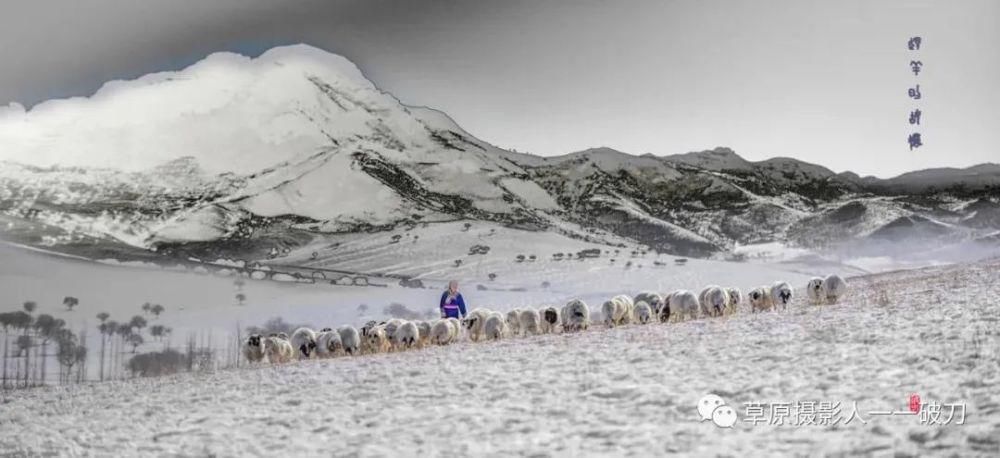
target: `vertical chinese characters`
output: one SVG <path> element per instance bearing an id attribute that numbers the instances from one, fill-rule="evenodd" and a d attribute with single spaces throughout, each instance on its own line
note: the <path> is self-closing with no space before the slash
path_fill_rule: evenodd
<path id="1" fill-rule="evenodd" d="M 907 139 L 910 150 L 923 146 L 922 140 L 920 132 L 912 132 Z M 909 124 L 915 128 L 921 125 L 921 118 L 922 112 L 918 107 L 910 111 Z M 907 45 L 909 50 L 913 52 L 917 52 L 921 49 L 922 38 L 918 36 L 910 38 Z M 915 78 L 918 77 L 923 68 L 923 62 L 919 60 L 910 60 L 909 66 Z M 919 83 L 908 89 L 908 96 L 913 100 L 921 100 L 922 96 Z"/>

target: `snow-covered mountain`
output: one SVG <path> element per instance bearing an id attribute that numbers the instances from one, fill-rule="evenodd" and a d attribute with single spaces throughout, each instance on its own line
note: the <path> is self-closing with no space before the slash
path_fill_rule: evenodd
<path id="1" fill-rule="evenodd" d="M 473 137 L 440 111 L 404 105 L 368 81 L 350 61 L 306 45 L 274 48 L 255 59 L 222 52 L 180 71 L 151 74 L 133 81 L 112 81 L 91 97 L 46 102 L 28 110 L 15 104 L 0 110 L 0 234 L 4 239 L 92 257 L 236 257 L 246 259 L 282 258 L 298 264 L 337 256 L 338 244 L 329 241 L 345 234 L 384 233 L 389 240 L 418 225 L 482 222 L 511 234 L 542 231 L 595 246 L 644 247 L 681 255 L 707 256 L 747 244 L 781 241 L 808 247 L 829 247 L 859 240 L 991 240 L 1000 219 L 1000 166 L 988 164 L 966 169 L 916 172 L 887 180 L 835 172 L 787 157 L 751 163 L 727 148 L 669 156 L 636 156 L 601 147 L 550 159 L 505 151 Z M 293 254 L 308 247 L 312 254 L 304 259 Z"/>

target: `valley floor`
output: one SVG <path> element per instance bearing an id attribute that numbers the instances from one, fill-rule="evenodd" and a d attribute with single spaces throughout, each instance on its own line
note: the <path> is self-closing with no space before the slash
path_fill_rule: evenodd
<path id="1" fill-rule="evenodd" d="M 991 262 L 889 273 L 853 279 L 853 293 L 838 305 L 814 306 L 798 301 L 789 310 L 663 325 L 632 326 L 475 344 L 466 343 L 393 354 L 294 363 L 279 367 L 250 368 L 149 379 L 5 392 L 0 409 L 0 450 L 16 455 L 191 456 L 647 456 L 670 454 L 760 456 L 793 455 L 1000 455 L 1000 262 Z M 797 402 L 839 403 L 844 418 L 856 407 L 863 420 L 835 426 L 751 424 L 746 403 L 791 403 L 793 420 Z M 924 402 L 966 406 L 965 424 L 927 425 L 916 415 L 874 416 L 873 411 L 906 411 L 910 394 L 919 394 Z M 721 396 L 740 417 L 731 430 L 700 421 L 695 404 L 708 392 Z"/>

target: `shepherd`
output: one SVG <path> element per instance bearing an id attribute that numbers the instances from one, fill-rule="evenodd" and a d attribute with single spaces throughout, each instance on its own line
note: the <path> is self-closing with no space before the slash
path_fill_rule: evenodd
<path id="1" fill-rule="evenodd" d="M 466 306 L 463 298 L 461 294 L 458 290 L 458 284 L 457 280 L 451 280 L 448 285 L 448 289 L 442 294 L 440 302 L 440 310 L 442 318 L 453 318 L 460 319 L 466 317 Z"/>

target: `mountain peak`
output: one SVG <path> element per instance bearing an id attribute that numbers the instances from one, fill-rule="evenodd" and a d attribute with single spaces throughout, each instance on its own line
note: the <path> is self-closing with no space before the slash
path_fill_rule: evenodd
<path id="1" fill-rule="evenodd" d="M 668 162 L 683 164 L 713 171 L 734 170 L 747 170 L 751 167 L 751 163 L 747 161 L 737 154 L 731 149 L 727 147 L 718 147 L 709 150 L 666 156 L 662 159 Z"/>

